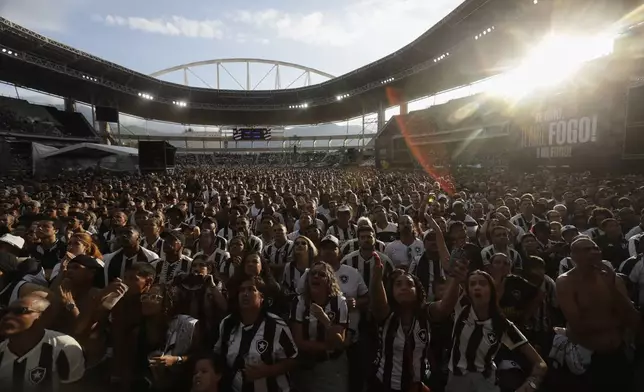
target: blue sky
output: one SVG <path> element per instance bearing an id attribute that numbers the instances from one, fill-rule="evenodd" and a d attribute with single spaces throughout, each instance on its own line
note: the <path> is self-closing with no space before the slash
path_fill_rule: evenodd
<path id="1" fill-rule="evenodd" d="M 250 57 L 287 61 L 315 68 L 337 76 L 389 54 L 416 38 L 457 6 L 463 0 L 329 0 L 325 1 L 261 0 L 224 1 L 220 0 L 113 0 L 109 1 L 87 0 L 2 0 L 0 4 L 0 15 L 49 37 L 144 73 L 149 73 L 172 66 L 189 62 L 217 58 Z M 254 70 L 254 79 L 258 80 L 266 71 Z"/>

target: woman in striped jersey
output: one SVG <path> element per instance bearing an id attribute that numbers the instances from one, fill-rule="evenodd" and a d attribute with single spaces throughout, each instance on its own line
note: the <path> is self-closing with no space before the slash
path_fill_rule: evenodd
<path id="1" fill-rule="evenodd" d="M 455 263 L 451 272 L 453 277 L 449 279 L 448 287 L 442 300 L 435 302 L 427 303 L 423 286 L 417 277 L 402 270 L 396 270 L 390 275 L 386 291 L 383 282 L 383 262 L 376 256 L 373 271 L 372 284 L 370 289 L 373 318 L 379 325 L 379 336 L 380 346 L 378 350 L 375 375 L 370 390 L 376 392 L 418 392 L 428 390 L 422 382 L 425 372 L 428 347 L 430 339 L 429 320 L 448 318 L 458 300 L 459 282 L 466 277 L 467 266 L 459 261 Z"/>
<path id="2" fill-rule="evenodd" d="M 346 392 L 348 387 L 348 364 L 345 348 L 346 331 L 349 323 L 348 308 L 332 267 L 324 262 L 315 262 L 307 274 L 303 292 L 299 297 L 293 317 L 292 329 L 296 343 L 302 355 L 305 359 L 301 361 L 302 367 L 298 372 L 296 382 L 299 390 L 310 392 Z"/>
<path id="3" fill-rule="evenodd" d="M 237 302 L 231 314 L 223 320 L 220 326 L 220 337 L 214 348 L 215 353 L 221 355 L 226 365 L 224 375 L 219 388 L 224 391 L 243 392 L 290 392 L 290 383 L 287 374 L 294 366 L 298 351 L 287 324 L 278 316 L 267 311 L 265 306 L 264 283 L 260 277 L 252 277 L 242 281 L 236 295 Z"/>
<path id="4" fill-rule="evenodd" d="M 305 272 L 315 260 L 318 256 L 318 252 L 317 248 L 309 238 L 304 236 L 299 236 L 294 242 L 291 261 L 288 262 L 285 266 L 281 282 L 284 289 L 293 301 L 296 297 L 297 286 L 300 279 Z"/>
<path id="5" fill-rule="evenodd" d="M 264 283 L 264 305 L 270 311 L 279 315 L 288 315 L 289 303 L 284 300 L 281 287 L 272 274 L 267 262 L 263 260 L 258 252 L 250 252 L 245 254 L 239 266 L 235 271 L 235 274 L 226 285 L 229 296 L 229 310 L 238 305 L 236 300 L 239 288 L 242 283 L 248 279 L 254 277 L 260 277 Z"/>
<path id="6" fill-rule="evenodd" d="M 449 367 L 450 372 L 446 392 L 498 392 L 499 388 L 496 383 L 494 359 L 502 344 L 510 350 L 518 350 L 533 366 L 531 374 L 516 392 L 533 392 L 538 389 L 542 378 L 546 374 L 547 367 L 544 361 L 512 322 L 506 319 L 499 306 L 496 288 L 493 278 L 488 274 L 479 270 L 475 270 L 468 275 L 466 287 L 466 291 L 470 304 L 460 307 L 456 312 L 452 341 L 452 349 Z"/>

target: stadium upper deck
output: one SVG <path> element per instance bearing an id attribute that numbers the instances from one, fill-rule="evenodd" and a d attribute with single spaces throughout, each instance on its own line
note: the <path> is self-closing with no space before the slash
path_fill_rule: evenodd
<path id="1" fill-rule="evenodd" d="M 555 0 L 466 0 L 462 5 L 416 40 L 392 54 L 347 74 L 320 84 L 296 89 L 253 91 L 217 90 L 185 86 L 156 79 L 64 45 L 0 18 L 0 55 L 0 79 L 16 84 L 92 104 L 119 108 L 121 112 L 149 119 L 194 124 L 309 124 L 341 120 L 379 111 L 386 107 L 485 78 L 502 71 L 524 55 L 527 49 L 552 26 Z M 186 106 L 174 105 L 177 101 L 186 102 Z M 336 96 L 348 96 L 340 101 Z M 142 95 L 152 99 L 142 99 Z"/>

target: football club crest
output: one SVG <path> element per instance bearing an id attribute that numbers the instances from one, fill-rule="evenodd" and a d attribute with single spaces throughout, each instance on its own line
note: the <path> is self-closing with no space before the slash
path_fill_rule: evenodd
<path id="1" fill-rule="evenodd" d="M 420 254 L 421 252 L 421 248 L 419 247 L 415 247 L 415 250 L 416 254 Z"/>
<path id="2" fill-rule="evenodd" d="M 328 316 L 330 321 L 333 322 L 335 318 L 335 313 L 332 311 L 328 312 L 327 311 L 327 316 Z"/>
<path id="3" fill-rule="evenodd" d="M 519 290 L 516 290 L 512 291 L 512 294 L 515 299 L 519 300 L 521 297 L 521 292 Z"/>
<path id="4" fill-rule="evenodd" d="M 271 297 L 267 297 L 266 300 L 267 306 L 271 307 L 272 305 L 273 307 L 273 299 Z"/>
<path id="5" fill-rule="evenodd" d="M 486 336 L 489 344 L 492 345 L 496 344 L 497 340 L 496 336 L 494 332 L 488 332 Z"/>
<path id="6" fill-rule="evenodd" d="M 44 380 L 46 375 L 47 371 L 45 368 L 39 367 L 37 367 L 30 370 L 29 375 L 29 380 L 30 380 L 32 384 L 37 385 Z"/>
<path id="7" fill-rule="evenodd" d="M 268 343 L 267 341 L 262 339 L 263 340 L 258 340 L 256 343 L 256 350 L 261 354 L 262 354 L 266 351 L 268 347 Z"/>
<path id="8" fill-rule="evenodd" d="M 345 284 L 347 283 L 349 279 L 348 276 L 344 275 L 341 275 L 340 278 L 341 283 Z"/>
<path id="9" fill-rule="evenodd" d="M 424 329 L 419 329 L 421 330 L 417 331 L 417 338 L 424 344 L 426 344 L 428 340 L 428 335 L 426 330 Z"/>

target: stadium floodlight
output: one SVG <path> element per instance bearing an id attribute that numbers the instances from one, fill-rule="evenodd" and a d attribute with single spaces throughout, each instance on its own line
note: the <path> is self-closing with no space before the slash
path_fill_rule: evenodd
<path id="1" fill-rule="evenodd" d="M 336 95 L 336 100 L 339 101 L 341 101 L 343 98 L 343 96 L 339 95 L 337 97 Z"/>
<path id="2" fill-rule="evenodd" d="M 474 37 L 476 41 L 477 40 L 479 39 L 479 35 L 477 35 Z"/>
<path id="3" fill-rule="evenodd" d="M 533 4 L 536 4 L 534 5 L 538 4 L 538 0 L 533 0 Z"/>
<path id="4" fill-rule="evenodd" d="M 302 105 L 303 108 L 308 108 L 309 104 L 308 106 L 308 103 L 305 103 L 303 104 Z"/>
<path id="5" fill-rule="evenodd" d="M 148 100 L 152 100 L 155 98 L 151 95 L 146 93 L 142 93 L 140 92 L 139 91 L 138 96 Z"/>
<path id="6" fill-rule="evenodd" d="M 12 55 L 13 53 L 13 52 L 9 50 L 7 53 L 7 54 Z"/>
<path id="7" fill-rule="evenodd" d="M 181 107 L 187 107 L 187 102 L 185 101 L 173 101 L 173 105 L 174 104 Z"/>
<path id="8" fill-rule="evenodd" d="M 8 52 L 7 51 L 7 49 L 3 48 L 2 51 L 4 53 Z"/>

